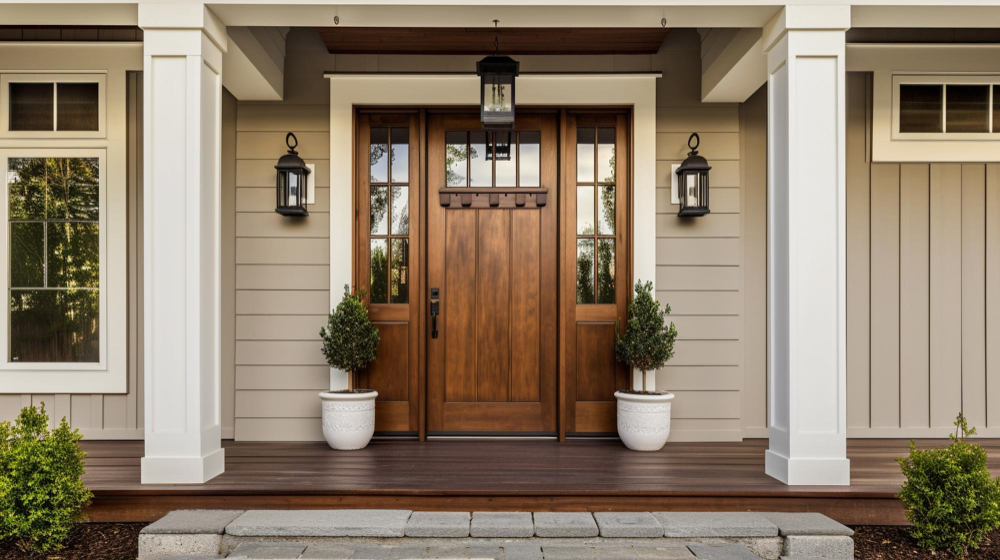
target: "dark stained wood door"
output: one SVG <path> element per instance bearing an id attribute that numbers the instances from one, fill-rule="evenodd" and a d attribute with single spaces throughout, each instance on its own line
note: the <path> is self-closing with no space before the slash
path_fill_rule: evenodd
<path id="1" fill-rule="evenodd" d="M 492 133 L 482 130 L 478 115 L 432 114 L 428 117 L 427 158 L 427 295 L 438 288 L 437 338 L 433 334 L 433 320 L 428 316 L 427 423 L 428 433 L 525 434 L 552 434 L 556 433 L 557 281 L 557 187 L 558 143 L 556 114 L 518 114 L 515 131 Z"/>

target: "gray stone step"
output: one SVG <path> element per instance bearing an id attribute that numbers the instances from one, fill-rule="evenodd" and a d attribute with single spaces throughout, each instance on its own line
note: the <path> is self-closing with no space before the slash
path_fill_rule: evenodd
<path id="1" fill-rule="evenodd" d="M 411 514 L 410 510 L 251 510 L 242 514 L 226 527 L 227 535 L 258 537 L 272 536 L 279 537 L 300 537 L 319 536 L 342 537 L 403 537 L 407 523 Z"/>

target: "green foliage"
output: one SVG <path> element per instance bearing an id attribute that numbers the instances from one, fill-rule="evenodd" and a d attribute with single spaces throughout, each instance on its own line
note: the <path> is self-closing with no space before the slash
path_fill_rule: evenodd
<path id="1" fill-rule="evenodd" d="M 962 558 L 969 548 L 976 548 L 987 534 L 1000 526 L 1000 479 L 993 479 L 987 467 L 987 453 L 981 446 L 967 441 L 967 437 L 976 434 L 975 428 L 970 428 L 964 415 L 960 414 L 955 422 L 956 433 L 950 435 L 952 443 L 945 449 L 918 450 L 911 440 L 909 457 L 897 458 L 906 479 L 899 495 L 905 508 L 907 518 L 913 523 L 912 534 L 921 548 L 935 550 L 947 550 Z"/>
<path id="2" fill-rule="evenodd" d="M 653 283 L 637 281 L 635 288 L 635 297 L 628 307 L 628 315 L 627 328 L 624 336 L 618 334 L 616 338 L 616 354 L 619 361 L 639 370 L 643 373 L 643 385 L 645 389 L 646 373 L 661 367 L 674 355 L 673 347 L 677 334 L 677 330 L 671 321 L 667 327 L 666 315 L 671 312 L 668 304 L 662 311 L 659 304 L 653 296 Z"/>
<path id="3" fill-rule="evenodd" d="M 43 403 L 41 408 L 25 407 L 14 423 L 6 422 L 0 423 L 0 539 L 15 539 L 21 548 L 45 552 L 59 549 L 76 521 L 80 520 L 82 511 L 93 495 L 82 483 L 85 454 L 77 443 L 81 438 L 77 430 L 71 430 L 64 418 L 56 429 L 50 431 Z"/>
<path id="4" fill-rule="evenodd" d="M 354 389 L 354 374 L 375 360 L 379 339 L 378 329 L 371 323 L 363 301 L 364 293 L 351 293 L 349 287 L 345 285 L 344 297 L 333 312 L 329 315 L 327 326 L 319 331 L 323 341 L 323 352 L 330 366 L 349 372 L 351 379 L 350 389 Z"/>

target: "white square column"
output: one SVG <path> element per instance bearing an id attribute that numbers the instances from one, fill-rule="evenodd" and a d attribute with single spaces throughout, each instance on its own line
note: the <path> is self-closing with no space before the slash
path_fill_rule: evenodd
<path id="1" fill-rule="evenodd" d="M 850 6 L 786 6 L 764 29 L 764 46 L 768 61 L 768 130 L 769 360 L 770 440 L 765 462 L 766 474 L 792 485 L 850 485 L 850 466 L 846 454 L 846 388 L 845 77 L 845 31 L 850 25 Z"/>
<path id="2" fill-rule="evenodd" d="M 221 86 L 222 56 L 227 44 L 225 26 L 203 4 L 140 4 L 138 21 L 144 30 L 144 294 L 145 455 L 141 463 L 142 483 L 202 483 L 224 472 L 224 452 L 221 446 L 221 236 L 220 213 L 221 187 Z"/>

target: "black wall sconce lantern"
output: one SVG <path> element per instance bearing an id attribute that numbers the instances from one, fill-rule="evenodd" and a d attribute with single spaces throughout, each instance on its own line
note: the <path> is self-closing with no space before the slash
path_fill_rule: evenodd
<path id="1" fill-rule="evenodd" d="M 308 212 L 306 208 L 307 200 L 307 181 L 310 170 L 299 156 L 296 150 L 298 143 L 295 133 L 289 132 L 286 136 L 286 144 L 289 148 L 287 154 L 281 157 L 275 167 L 277 174 L 276 212 L 286 216 L 307 216 Z"/>
<path id="2" fill-rule="evenodd" d="M 679 202 L 680 208 L 677 216 L 683 217 L 692 216 L 702 216 L 710 212 L 709 203 L 709 172 L 711 168 L 705 158 L 698 155 L 697 149 L 700 144 L 700 136 L 694 132 L 689 138 L 688 145 L 691 150 L 686 159 L 676 170 Z"/>
<path id="3" fill-rule="evenodd" d="M 477 62 L 477 74 L 481 79 L 481 122 L 485 128 L 507 130 L 513 128 L 514 122 L 515 92 L 515 79 L 519 72 L 519 62 L 509 57 L 498 55 L 499 44 L 497 35 L 494 42 L 495 51 L 493 55 L 488 56 Z M 493 20 L 496 27 L 499 20 Z"/>

